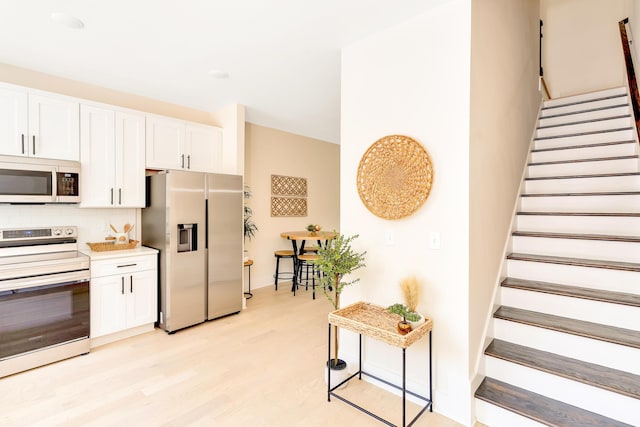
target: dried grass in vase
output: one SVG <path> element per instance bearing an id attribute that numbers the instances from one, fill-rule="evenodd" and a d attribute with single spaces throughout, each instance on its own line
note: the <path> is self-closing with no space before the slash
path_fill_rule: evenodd
<path id="1" fill-rule="evenodd" d="M 400 281 L 400 286 L 403 293 L 405 303 L 410 312 L 417 312 L 417 307 L 419 303 L 420 299 L 420 284 L 418 280 L 415 276 L 410 276 Z"/>

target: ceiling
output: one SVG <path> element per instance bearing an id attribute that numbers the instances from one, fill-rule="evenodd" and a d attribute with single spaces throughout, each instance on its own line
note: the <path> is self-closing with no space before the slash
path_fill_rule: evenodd
<path id="1" fill-rule="evenodd" d="M 359 39 L 417 15 L 443 0 L 325 0 L 319 1 L 285 0 L 0 0 L 0 62 L 206 111 L 214 111 L 231 103 L 246 105 L 246 118 L 249 122 L 335 143 L 340 143 L 340 49 Z M 84 22 L 84 29 L 72 29 L 50 20 L 53 12 L 69 13 Z M 210 69 L 228 72 L 228 78 L 219 79 L 210 74 Z"/>

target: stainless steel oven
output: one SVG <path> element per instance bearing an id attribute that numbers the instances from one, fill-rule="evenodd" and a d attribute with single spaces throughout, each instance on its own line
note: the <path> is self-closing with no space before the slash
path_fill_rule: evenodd
<path id="1" fill-rule="evenodd" d="M 48 228 L 0 230 L 0 377 L 84 353 L 89 352 L 90 310 L 89 285 L 89 257 L 77 251 L 77 229 L 73 227 L 54 227 Z"/>

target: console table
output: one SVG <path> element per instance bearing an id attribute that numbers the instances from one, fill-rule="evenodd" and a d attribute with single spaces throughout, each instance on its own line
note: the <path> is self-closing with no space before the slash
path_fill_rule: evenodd
<path id="1" fill-rule="evenodd" d="M 397 323 L 401 318 L 397 315 L 388 312 L 385 307 L 363 302 L 358 302 L 328 314 L 328 326 L 328 360 L 331 359 L 331 330 L 333 325 L 359 334 L 359 362 L 358 371 L 335 386 L 331 386 L 331 369 L 327 369 L 327 399 L 331 402 L 331 396 L 335 397 L 386 424 L 395 427 L 393 423 L 379 416 L 339 395 L 334 391 L 357 375 L 360 380 L 363 374 L 376 380 L 402 391 L 402 427 L 411 426 L 427 409 L 432 413 L 432 319 L 427 319 L 418 327 L 404 336 L 397 331 Z M 362 370 L 362 339 L 363 335 L 402 349 L 402 387 L 377 377 Z M 406 349 L 426 335 L 429 337 L 429 396 L 425 397 L 406 389 Z M 406 419 L 406 397 L 407 393 L 425 402 L 418 414 L 407 424 Z"/>

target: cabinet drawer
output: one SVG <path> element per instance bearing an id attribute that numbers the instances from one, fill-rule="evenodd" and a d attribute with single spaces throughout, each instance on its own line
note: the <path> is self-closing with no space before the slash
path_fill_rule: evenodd
<path id="1" fill-rule="evenodd" d="M 150 270 L 156 268 L 156 263 L 157 257 L 154 255 L 145 255 L 141 256 L 136 256 L 95 261 L 91 261 L 91 277 L 100 277 L 118 274 L 126 274 L 139 271 Z"/>

